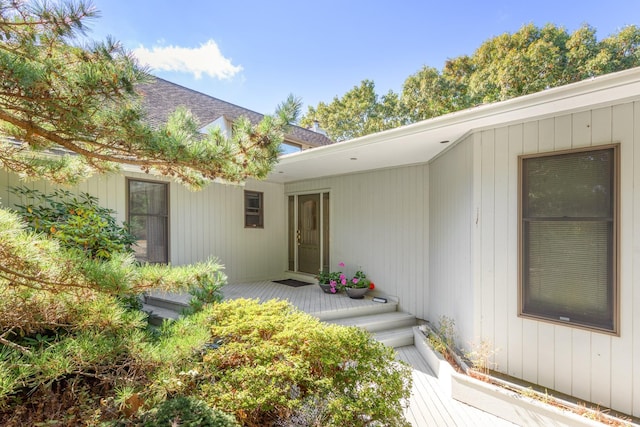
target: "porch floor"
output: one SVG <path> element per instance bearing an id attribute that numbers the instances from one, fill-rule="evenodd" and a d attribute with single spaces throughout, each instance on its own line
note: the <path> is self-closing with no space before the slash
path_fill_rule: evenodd
<path id="1" fill-rule="evenodd" d="M 513 426 L 512 423 L 447 397 L 441 388 L 435 375 L 414 346 L 396 348 L 398 358 L 413 366 L 413 387 L 409 406 L 406 412 L 406 418 L 414 426 Z M 316 285 L 292 287 L 272 282 L 265 281 L 255 283 L 226 285 L 223 289 L 225 299 L 248 298 L 264 300 L 274 299 L 284 299 L 305 312 L 320 318 L 331 318 L 331 313 L 346 309 L 356 309 L 379 304 L 368 298 L 361 300 L 350 299 L 345 295 L 327 295 Z"/>

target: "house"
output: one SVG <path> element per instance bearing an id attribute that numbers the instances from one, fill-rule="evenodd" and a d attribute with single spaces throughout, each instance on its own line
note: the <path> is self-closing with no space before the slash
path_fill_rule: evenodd
<path id="1" fill-rule="evenodd" d="M 436 323 L 443 316 L 455 321 L 458 345 L 469 351 L 483 343 L 493 350 L 492 360 L 497 371 L 625 413 L 640 417 L 640 171 L 640 119 L 640 67 L 489 105 L 484 105 L 380 133 L 285 155 L 265 182 L 249 181 L 243 186 L 215 183 L 197 193 L 161 178 L 129 171 L 122 175 L 98 176 L 75 188 L 98 196 L 102 203 L 116 210 L 121 218 L 145 224 L 147 246 L 142 258 L 159 249 L 175 265 L 217 256 L 224 262 L 231 282 L 282 278 L 283 274 L 311 276 L 321 268 L 336 269 L 340 261 L 353 269 L 362 268 L 376 284 L 377 292 L 398 297 L 401 309 Z M 0 171 L 0 196 L 5 206 L 16 202 L 4 187 L 18 184 L 17 177 Z M 167 238 L 155 238 L 154 223 L 167 222 Z M 220 117 L 211 116 L 202 123 L 211 123 Z M 46 191 L 47 183 L 33 184 Z"/>

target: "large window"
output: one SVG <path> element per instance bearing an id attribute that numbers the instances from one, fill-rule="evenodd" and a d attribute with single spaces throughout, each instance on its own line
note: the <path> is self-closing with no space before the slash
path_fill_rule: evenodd
<path id="1" fill-rule="evenodd" d="M 164 183 L 129 179 L 127 183 L 128 189 L 128 220 L 132 234 L 136 237 L 137 241 L 134 247 L 136 258 L 141 261 L 153 263 L 168 263 L 168 185 Z"/>
<path id="2" fill-rule="evenodd" d="M 617 145 L 602 148 L 520 157 L 521 186 L 520 263 L 520 315 L 611 332 L 617 332 L 617 168 Z"/>

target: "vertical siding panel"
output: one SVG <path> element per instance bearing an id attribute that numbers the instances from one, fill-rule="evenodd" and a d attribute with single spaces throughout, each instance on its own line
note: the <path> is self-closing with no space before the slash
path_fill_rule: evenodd
<path id="1" fill-rule="evenodd" d="M 554 150 L 562 150 L 571 148 L 572 140 L 572 115 L 563 115 L 555 118 L 555 133 L 554 137 L 555 139 Z"/>
<path id="2" fill-rule="evenodd" d="M 508 322 L 508 374 L 521 379 L 523 372 L 523 320 L 517 316 L 518 286 L 518 258 L 517 239 L 518 220 L 517 205 L 518 191 L 517 187 L 518 179 L 518 156 L 523 152 L 523 141 L 525 128 L 523 124 L 509 127 L 509 137 L 505 167 L 508 171 L 508 178 L 505 183 L 506 191 L 504 197 L 506 202 L 504 224 L 506 224 L 505 248 L 506 252 L 506 293 L 507 297 L 505 306 L 507 311 Z"/>
<path id="3" fill-rule="evenodd" d="M 422 210 L 423 214 L 421 220 L 424 227 L 422 235 L 422 249 L 424 252 L 421 257 L 421 263 L 422 267 L 420 271 L 420 278 L 421 288 L 417 295 L 420 302 L 417 313 L 418 317 L 425 320 L 427 316 L 427 309 L 429 305 L 429 297 L 431 286 L 429 280 L 430 268 L 429 264 L 430 254 L 430 237 L 431 231 L 429 226 L 430 208 L 430 191 L 429 166 L 422 171 L 423 186 L 422 191 L 423 198 L 422 205 Z"/>
<path id="4" fill-rule="evenodd" d="M 539 134 L 538 149 L 536 152 L 548 152 L 554 150 L 555 142 L 555 118 L 548 118 L 540 121 L 538 130 Z"/>
<path id="5" fill-rule="evenodd" d="M 538 376 L 540 384 L 549 388 L 558 389 L 558 379 L 555 373 L 560 369 L 559 364 L 556 360 L 556 354 L 561 351 L 561 347 L 557 346 L 558 340 L 556 333 L 557 329 L 552 325 L 537 321 L 538 325 Z M 554 150 L 556 137 L 556 118 L 550 118 L 539 121 L 539 130 L 538 152 L 546 152 Z M 570 390 L 570 378 L 565 389 Z"/>
<path id="6" fill-rule="evenodd" d="M 114 199 L 110 205 L 116 212 L 117 218 L 122 222 L 127 221 L 127 210 L 126 206 L 127 194 L 126 181 L 124 176 L 119 174 L 114 174 L 110 176 L 114 184 Z"/>
<path id="7" fill-rule="evenodd" d="M 184 252 L 180 247 L 181 243 L 181 239 L 177 238 L 176 235 L 177 225 L 175 225 L 179 216 L 179 207 L 180 203 L 178 194 L 175 188 L 175 183 L 171 182 L 169 185 L 168 192 L 169 190 L 169 216 L 168 220 L 169 250 L 169 262 L 174 265 L 178 265 L 177 254 Z"/>
<path id="8" fill-rule="evenodd" d="M 633 253 L 633 259 L 631 259 L 633 271 L 626 277 L 630 284 L 629 298 L 632 302 L 632 307 L 636 309 L 631 313 L 633 317 L 630 334 L 633 341 L 632 353 L 633 367 L 633 381 L 632 398 L 633 406 L 632 415 L 637 417 L 640 416 L 640 362 L 637 357 L 640 357 L 640 314 L 637 308 L 640 307 L 640 290 L 637 289 L 637 283 L 640 283 L 640 272 L 638 269 L 640 265 L 640 253 L 637 249 L 640 245 L 640 194 L 637 193 L 640 191 L 640 102 L 634 102 L 633 107 L 633 157 L 634 161 L 633 168 L 633 201 L 629 200 L 629 203 L 633 203 L 633 248 L 635 249 Z"/>
<path id="9" fill-rule="evenodd" d="M 493 350 L 493 343 L 484 338 L 483 331 L 484 299 L 482 283 L 482 226 L 484 218 L 484 213 L 481 208 L 482 204 L 482 132 L 476 132 L 471 138 L 472 145 L 469 151 L 470 161 L 472 173 L 470 177 L 471 197 L 471 202 L 470 211 L 472 222 L 470 229 L 471 240 L 470 245 L 469 255 L 471 267 L 471 279 L 473 298 L 473 340 L 481 342 L 484 340 Z"/>
<path id="10" fill-rule="evenodd" d="M 591 111 L 587 111 L 578 113 L 572 115 L 572 147 L 575 148 L 583 147 L 591 145 Z"/>
<path id="11" fill-rule="evenodd" d="M 538 322 L 525 319 L 522 322 L 522 378 L 533 383 L 538 383 L 538 355 L 539 351 L 538 336 Z M 539 135 L 539 130 L 540 124 L 537 122 L 529 122 L 524 124 L 523 134 L 522 149 L 521 153 L 533 153 L 538 151 Z M 517 228 L 519 225 L 519 219 L 517 211 L 518 202 L 517 197 L 519 193 L 518 184 L 518 175 L 513 175 L 512 184 L 516 187 L 516 191 L 509 192 L 517 198 L 514 202 L 516 212 L 512 212 L 509 217 L 516 221 L 514 232 L 515 234 L 511 237 L 512 247 L 510 251 L 516 259 L 516 271 L 517 269 L 518 245 Z M 516 276 L 514 279 L 514 286 L 519 286 L 519 272 L 516 272 Z M 517 309 L 518 299 L 516 294 L 512 299 Z M 516 163 L 513 167 L 517 170 L 517 160 L 511 160 Z M 551 378 L 553 373 L 553 366 L 551 366 Z M 551 385 L 554 383 L 551 379 Z"/>
<path id="12" fill-rule="evenodd" d="M 633 204 L 632 210 L 633 218 L 632 232 L 634 249 L 631 261 L 634 270 L 625 279 L 631 284 L 635 284 L 640 283 L 640 173 L 640 102 L 634 102 L 634 127 L 633 142 L 634 150 L 633 155 L 634 161 L 633 184 L 633 201 L 628 201 Z M 638 360 L 640 357 L 640 313 L 637 308 L 640 307 L 640 289 L 635 285 L 631 285 L 634 287 L 629 291 L 632 302 L 632 307 L 636 308 L 633 313 L 632 324 L 629 332 L 632 336 L 633 343 L 632 352 L 632 357 L 635 362 L 633 369 L 632 402 L 633 402 L 632 415 L 640 417 L 640 363 Z"/>
<path id="13" fill-rule="evenodd" d="M 610 107 L 603 108 L 592 110 L 592 133 L 591 137 L 593 145 L 607 144 L 612 142 L 611 129 L 612 131 L 611 116 L 612 108 Z"/>
<path id="14" fill-rule="evenodd" d="M 9 194 L 8 189 L 9 175 L 5 168 L 0 168 L 0 208 L 6 208 L 10 206 Z"/>
<path id="15" fill-rule="evenodd" d="M 591 338 L 592 351 L 591 352 L 591 397 L 590 401 L 597 405 L 604 407 L 610 407 L 611 403 L 611 337 L 607 335 L 594 333 Z"/>
<path id="16" fill-rule="evenodd" d="M 495 162 L 495 130 L 482 131 L 482 144 L 481 198 L 481 273 L 482 311 L 482 339 L 491 345 L 498 352 L 504 352 L 505 348 L 495 348 L 495 316 L 496 312 L 495 301 L 495 280 L 494 229 L 493 220 L 495 213 L 495 184 L 494 180 Z M 496 362 L 492 358 L 492 363 Z"/>
<path id="17" fill-rule="evenodd" d="M 505 127 L 495 130 L 493 192 L 494 213 L 491 218 L 494 232 L 492 238 L 493 242 L 494 264 L 493 268 L 495 312 L 494 323 L 494 346 L 496 350 L 495 359 L 496 368 L 503 372 L 509 372 L 509 310 L 507 275 L 507 260 L 508 232 L 507 228 L 508 220 L 508 176 L 509 168 L 508 164 L 509 150 L 509 129 Z"/>
<path id="18" fill-rule="evenodd" d="M 601 406 L 610 407 L 611 403 L 611 369 L 612 356 L 611 351 L 612 337 L 603 334 L 593 333 L 591 339 L 592 350 L 591 353 L 591 401 L 596 404 Z M 612 107 L 607 107 L 592 111 L 592 116 L 591 137 L 593 145 L 603 144 L 612 142 L 612 124 L 611 117 Z"/>
<path id="19" fill-rule="evenodd" d="M 555 340 L 555 355 L 554 359 L 555 367 L 555 390 L 571 395 L 572 389 L 572 364 L 573 358 L 572 329 L 564 326 L 553 326 L 555 332 L 554 336 Z"/>
<path id="20" fill-rule="evenodd" d="M 626 413 L 631 413 L 634 406 L 633 399 L 633 386 L 632 377 L 634 356 L 633 351 L 633 304 L 633 244 L 630 233 L 625 230 L 631 230 L 633 226 L 633 200 L 627 195 L 633 195 L 633 190 L 634 126 L 633 122 L 634 116 L 633 103 L 613 106 L 612 115 L 612 140 L 621 142 L 620 171 L 620 194 L 622 195 L 620 203 L 620 293 L 619 297 L 620 305 L 620 320 L 621 324 L 620 337 L 612 339 L 612 354 L 617 355 L 612 367 L 611 385 L 612 389 L 612 405 L 617 409 Z"/>
<path id="21" fill-rule="evenodd" d="M 571 342 L 573 347 L 572 352 L 572 361 L 571 365 L 572 373 L 572 395 L 580 399 L 590 402 L 591 398 L 590 385 L 591 387 L 591 332 L 578 329 L 573 329 Z"/>
<path id="22" fill-rule="evenodd" d="M 555 334 L 556 328 L 552 325 L 548 323 L 529 320 L 526 322 L 536 323 L 538 326 L 537 347 L 537 356 L 538 366 L 537 364 L 538 379 L 537 384 L 550 389 L 558 390 L 556 379 L 556 364 L 555 355 L 558 350 L 556 347 L 556 338 Z"/>

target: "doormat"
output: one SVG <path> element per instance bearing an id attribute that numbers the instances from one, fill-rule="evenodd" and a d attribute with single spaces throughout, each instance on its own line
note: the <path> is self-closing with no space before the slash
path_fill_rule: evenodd
<path id="1" fill-rule="evenodd" d="M 297 280 L 293 279 L 284 279 L 282 280 L 277 280 L 273 281 L 273 282 L 293 287 L 299 287 L 307 285 L 311 285 L 312 283 Z"/>

